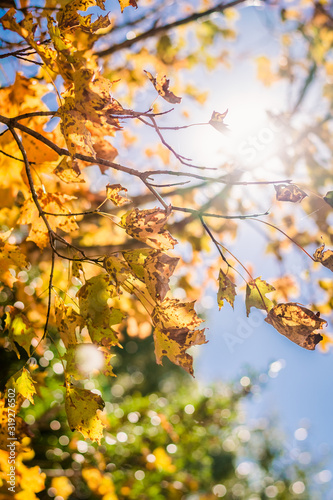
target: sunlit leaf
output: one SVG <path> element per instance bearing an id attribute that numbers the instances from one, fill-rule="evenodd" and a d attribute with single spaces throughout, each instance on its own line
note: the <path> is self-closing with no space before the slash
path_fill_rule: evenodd
<path id="1" fill-rule="evenodd" d="M 224 123 L 224 119 L 228 112 L 228 108 L 224 113 L 220 113 L 215 111 L 213 111 L 210 121 L 208 123 L 212 125 L 215 129 L 222 133 L 228 133 L 229 131 L 228 126 Z"/>
<path id="2" fill-rule="evenodd" d="M 322 336 L 314 331 L 321 329 L 328 323 L 319 317 L 319 313 L 317 314 L 306 308 L 295 303 L 286 303 L 284 304 L 278 304 L 270 310 L 265 321 L 270 324 L 280 333 L 288 338 L 293 342 L 306 349 L 310 350 L 314 350 L 316 345 L 322 340 Z"/>
<path id="3" fill-rule="evenodd" d="M 24 348 L 29 357 L 30 353 L 31 342 L 35 335 L 35 331 L 34 329 L 24 314 L 21 314 L 19 310 L 12 306 L 7 306 L 8 310 L 6 314 L 5 323 L 5 335 L 7 335 L 13 349 L 16 353 L 19 359 L 20 358 L 20 354 L 15 345 L 16 342 L 19 345 Z"/>
<path id="4" fill-rule="evenodd" d="M 171 213 L 169 211 L 158 208 L 143 210 L 135 209 L 122 216 L 121 225 L 125 230 L 127 234 L 139 240 L 156 249 L 165 250 L 172 249 L 177 242 L 164 227 Z"/>
<path id="5" fill-rule="evenodd" d="M 108 184 L 106 187 L 106 195 L 109 200 L 111 200 L 114 205 L 119 206 L 129 203 L 130 200 L 129 200 L 125 197 L 119 194 L 122 191 L 127 192 L 127 189 L 123 187 L 119 184 Z"/>
<path id="6" fill-rule="evenodd" d="M 85 438 L 88 438 L 99 443 L 103 435 L 103 428 L 104 426 L 99 416 L 98 412 L 104 408 L 104 401 L 100 396 L 88 390 L 67 385 L 66 392 L 65 407 L 69 425 L 72 431 L 76 430 L 82 433 Z"/>
<path id="7" fill-rule="evenodd" d="M 266 282 L 259 277 L 255 279 L 248 282 L 246 289 L 246 312 L 248 317 L 251 307 L 254 307 L 260 309 L 269 310 L 273 307 L 273 303 L 265 295 L 275 290 L 275 288 L 271 285 Z"/>
<path id="8" fill-rule="evenodd" d="M 15 389 L 16 393 L 21 395 L 24 399 L 28 399 L 33 405 L 34 403 L 33 395 L 37 393 L 34 385 L 36 382 L 32 378 L 29 371 L 24 367 L 17 374 L 10 378 L 7 384 L 8 387 L 12 387 Z"/>

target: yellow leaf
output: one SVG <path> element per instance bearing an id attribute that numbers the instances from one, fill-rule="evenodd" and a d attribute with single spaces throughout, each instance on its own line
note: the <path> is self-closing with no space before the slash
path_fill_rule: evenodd
<path id="1" fill-rule="evenodd" d="M 273 303 L 265 296 L 266 293 L 270 293 L 276 289 L 271 285 L 266 282 L 259 277 L 247 283 L 246 292 L 246 312 L 248 317 L 250 312 L 251 307 L 255 307 L 259 309 L 263 309 L 267 311 L 273 307 Z"/>
<path id="2" fill-rule="evenodd" d="M 219 280 L 219 288 L 217 296 L 217 300 L 220 310 L 224 304 L 223 299 L 227 300 L 232 307 L 234 307 L 234 301 L 236 294 L 235 290 L 236 286 L 220 268 L 218 282 Z"/>
<path id="3" fill-rule="evenodd" d="M 172 249 L 177 242 L 164 227 L 171 213 L 169 210 L 163 210 L 159 208 L 152 209 L 144 210 L 135 209 L 123 215 L 121 219 L 121 225 L 125 230 L 128 235 L 137 239 L 156 249 L 163 250 Z"/>
<path id="4" fill-rule="evenodd" d="M 159 470 L 161 470 L 168 473 L 173 473 L 177 470 L 174 464 L 172 464 L 172 460 L 171 458 L 162 447 L 157 447 L 153 452 L 154 457 L 155 455 L 155 459 L 154 466 Z"/>
<path id="5" fill-rule="evenodd" d="M 84 183 L 85 181 L 80 175 L 81 173 L 76 161 L 68 157 L 64 157 L 58 165 L 53 172 L 56 175 L 65 183 Z"/>
<path id="6" fill-rule="evenodd" d="M 49 239 L 48 231 L 46 226 L 39 214 L 32 197 L 29 197 L 24 203 L 21 209 L 21 215 L 19 219 L 19 224 L 27 224 L 32 225 L 27 240 L 33 241 L 42 249 L 48 245 Z M 75 199 L 75 197 L 64 194 L 56 193 L 45 193 L 42 188 L 38 188 L 36 191 L 39 203 L 45 212 L 66 214 L 70 213 L 64 208 L 64 203 L 73 199 Z M 54 231 L 58 228 L 67 233 L 76 230 L 78 226 L 75 221 L 75 217 L 59 216 L 61 217 L 47 215 L 46 217 L 51 227 Z"/>
<path id="7" fill-rule="evenodd" d="M 35 381 L 31 377 L 29 371 L 23 367 L 23 369 L 19 371 L 19 373 L 10 378 L 7 384 L 7 387 L 13 387 L 17 394 L 21 394 L 24 398 L 29 400 L 34 405 L 33 395 L 36 394 L 36 390 L 34 386 Z"/>
<path id="8" fill-rule="evenodd" d="M 56 477 L 52 478 L 51 483 L 51 488 L 55 490 L 55 496 L 58 497 L 58 496 L 65 500 L 71 495 L 74 490 L 74 488 L 70 480 L 65 476 L 58 476 L 60 477 Z"/>
<path id="9" fill-rule="evenodd" d="M 99 443 L 103 435 L 103 424 L 99 417 L 98 412 L 104 408 L 104 402 L 100 396 L 91 392 L 88 390 L 77 388 L 73 386 L 66 386 L 66 392 L 65 407 L 69 425 L 72 431 L 76 430 L 82 433 L 85 438 L 88 438 Z"/>
<path id="10" fill-rule="evenodd" d="M 195 330 L 195 328 L 201 324 L 202 320 L 197 316 L 192 303 L 182 303 L 177 299 L 172 299 L 166 298 L 161 304 L 157 304 L 153 312 L 152 317 L 155 328 L 154 333 L 156 362 L 161 365 L 161 357 L 166 356 L 174 363 L 182 367 L 193 376 L 193 358 L 185 351 L 191 346 L 203 344 L 207 342 L 204 335 L 204 330 Z"/>
<path id="11" fill-rule="evenodd" d="M 12 306 L 7 306 L 8 310 L 6 313 L 5 324 L 6 329 L 5 334 L 7 329 L 8 334 L 8 338 L 11 343 L 12 348 L 16 353 L 19 359 L 20 355 L 15 345 L 15 342 L 25 349 L 29 357 L 30 355 L 30 348 L 32 339 L 35 337 L 35 331 L 25 316 L 19 312 L 19 310 Z"/>
<path id="12" fill-rule="evenodd" d="M 119 184 L 108 184 L 106 187 L 106 195 L 109 200 L 111 200 L 114 205 L 119 206 L 129 203 L 130 200 L 129 200 L 125 197 L 118 194 L 122 191 L 127 192 L 127 189 L 123 187 Z"/>
<path id="13" fill-rule="evenodd" d="M 137 4 L 136 0 L 118 0 L 121 8 L 121 12 L 123 12 L 124 8 L 128 6 L 131 6 L 137 8 Z"/>
<path id="14" fill-rule="evenodd" d="M 107 303 L 108 299 L 117 295 L 116 288 L 111 282 L 109 277 L 105 274 L 92 277 L 83 285 L 76 295 L 79 299 L 80 313 L 84 319 L 89 331 L 89 334 L 93 342 L 106 346 L 113 345 L 119 345 L 117 334 L 112 326 L 120 323 L 124 316 L 119 309 L 110 309 Z"/>
<path id="15" fill-rule="evenodd" d="M 322 336 L 318 333 L 314 333 L 315 330 L 322 329 L 327 322 L 308 309 L 295 303 L 286 303 L 284 304 L 278 304 L 270 310 L 265 321 L 270 324 L 280 333 L 288 338 L 293 342 L 306 349 L 310 350 L 314 350 L 316 345 L 322 340 Z"/>
<path id="16" fill-rule="evenodd" d="M 119 500 L 115 492 L 115 488 L 110 474 L 105 473 L 101 473 L 97 468 L 91 467 L 85 467 L 82 471 L 82 476 L 91 491 L 96 494 L 104 500 Z"/>
<path id="17" fill-rule="evenodd" d="M 65 305 L 62 299 L 57 296 L 55 298 L 55 313 L 56 323 L 60 336 L 66 348 L 69 344 L 73 344 L 77 343 L 76 334 L 76 328 L 78 327 L 83 328 L 85 324 L 84 318 L 76 312 L 71 305 Z"/>

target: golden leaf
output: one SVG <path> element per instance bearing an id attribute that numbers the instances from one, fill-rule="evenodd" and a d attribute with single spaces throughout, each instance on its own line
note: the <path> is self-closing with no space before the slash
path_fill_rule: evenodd
<path id="1" fill-rule="evenodd" d="M 36 390 L 34 386 L 36 382 L 32 379 L 30 374 L 28 370 L 23 367 L 18 373 L 10 378 L 7 384 L 7 386 L 15 389 L 16 393 L 21 395 L 25 399 L 29 399 L 30 403 L 34 404 L 33 395 L 36 394 Z"/>
<path id="2" fill-rule="evenodd" d="M 106 195 L 109 200 L 111 200 L 114 205 L 119 206 L 129 203 L 130 200 L 129 200 L 125 197 L 118 194 L 122 191 L 127 192 L 127 189 L 123 187 L 119 184 L 108 184 L 106 187 Z"/>
<path id="3" fill-rule="evenodd" d="M 121 219 L 121 225 L 125 230 L 127 234 L 139 240 L 156 249 L 163 250 L 172 249 L 177 242 L 164 227 L 171 213 L 169 210 L 163 210 L 159 208 L 152 209 L 144 210 L 135 209 L 123 215 Z"/>
<path id="4" fill-rule="evenodd" d="M 161 360 L 163 356 L 167 356 L 172 362 L 182 367 L 193 376 L 193 358 L 185 351 L 191 346 L 203 344 L 207 342 L 204 335 L 204 330 L 195 330 L 196 327 L 200 325 L 202 321 L 197 315 L 193 307 L 194 303 L 182 303 L 177 299 L 172 299 L 166 298 L 161 304 L 157 304 L 153 312 L 152 317 L 155 328 L 154 333 L 156 362 L 162 364 Z"/>
<path id="5" fill-rule="evenodd" d="M 271 285 L 266 282 L 259 277 L 255 279 L 248 282 L 246 289 L 246 312 L 248 317 L 249 315 L 251 306 L 260 309 L 268 310 L 267 311 L 273 307 L 273 303 L 264 294 L 269 293 L 276 289 Z"/>
<path id="6" fill-rule="evenodd" d="M 70 428 L 72 431 L 76 430 L 82 433 L 85 438 L 88 438 L 99 443 L 103 435 L 103 424 L 98 414 L 98 412 L 104 408 L 104 401 L 100 396 L 88 390 L 67 385 L 66 390 L 65 408 Z"/>
<path id="7" fill-rule="evenodd" d="M 131 6 L 137 8 L 137 4 L 136 0 L 118 0 L 121 8 L 121 12 L 123 12 L 124 8 L 128 6 Z"/>
<path id="8" fill-rule="evenodd" d="M 306 308 L 295 303 L 287 303 L 283 304 L 278 304 L 270 310 L 265 321 L 270 324 L 280 333 L 288 338 L 293 342 L 306 349 L 310 350 L 314 350 L 316 345 L 322 340 L 322 336 L 318 333 L 314 333 L 314 330 L 322 329 L 327 322 L 319 317 L 319 313 L 317 314 Z"/>

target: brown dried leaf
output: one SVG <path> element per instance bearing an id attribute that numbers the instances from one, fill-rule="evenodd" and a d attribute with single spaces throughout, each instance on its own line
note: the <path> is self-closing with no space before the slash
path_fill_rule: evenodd
<path id="1" fill-rule="evenodd" d="M 154 78 L 150 72 L 144 70 L 150 80 L 154 86 L 159 95 L 163 98 L 168 102 L 172 104 L 179 103 L 181 102 L 181 98 L 176 96 L 169 89 L 169 81 L 166 77 L 166 75 L 163 76 L 158 82 L 156 78 Z"/>
<path id="2" fill-rule="evenodd" d="M 227 300 L 232 307 L 234 307 L 234 301 L 236 294 L 236 286 L 220 268 L 218 282 L 219 280 L 219 288 L 217 296 L 217 300 L 220 310 L 224 304 L 223 299 Z"/>
<path id="3" fill-rule="evenodd" d="M 301 202 L 304 198 L 308 196 L 305 192 L 296 185 L 292 184 L 281 184 L 277 185 L 273 185 L 276 191 L 276 199 L 279 201 L 286 201 L 294 203 Z"/>
<path id="4" fill-rule="evenodd" d="M 316 250 L 313 256 L 314 256 L 315 261 L 320 262 L 324 266 L 332 271 L 333 271 L 333 252 L 332 250 L 328 250 L 324 251 L 325 245 L 324 243 L 323 245 L 317 249 Z"/>
<path id="5" fill-rule="evenodd" d="M 295 303 L 287 303 L 283 304 L 278 304 L 270 310 L 265 321 L 270 324 L 280 333 L 288 338 L 288 339 L 302 347 L 309 350 L 314 350 L 316 345 L 322 340 L 322 336 L 318 333 L 314 333 L 314 330 L 322 329 L 327 322 L 319 317 L 319 313 L 317 314 L 306 308 Z"/>

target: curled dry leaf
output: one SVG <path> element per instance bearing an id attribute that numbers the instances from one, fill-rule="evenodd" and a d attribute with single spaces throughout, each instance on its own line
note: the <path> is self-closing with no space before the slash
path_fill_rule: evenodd
<path id="1" fill-rule="evenodd" d="M 284 304 L 278 304 L 270 310 L 265 321 L 270 324 L 280 333 L 288 338 L 288 339 L 302 347 L 309 350 L 314 350 L 316 345 L 324 338 L 318 333 L 314 333 L 315 330 L 322 329 L 327 322 L 319 317 L 319 315 L 304 307 L 295 303 L 286 303 Z"/>
<path id="2" fill-rule="evenodd" d="M 220 268 L 218 281 L 219 283 L 219 288 L 217 296 L 217 300 L 220 310 L 224 304 L 223 299 L 227 300 L 232 307 L 234 307 L 234 301 L 236 294 L 236 286 Z"/>
<path id="3" fill-rule="evenodd" d="M 215 111 L 213 111 L 210 121 L 208 123 L 212 125 L 216 130 L 222 133 L 228 133 L 229 131 L 228 126 L 224 123 L 224 119 L 228 112 L 228 108 L 224 113 L 220 113 Z"/>
<path id="4" fill-rule="evenodd" d="M 159 95 L 163 98 L 168 102 L 172 104 L 180 103 L 181 102 L 181 98 L 176 96 L 169 89 L 169 81 L 166 77 L 165 74 L 158 82 L 156 78 L 154 78 L 150 72 L 144 70 L 150 80 L 154 86 Z"/>
<path id="5" fill-rule="evenodd" d="M 127 192 L 127 189 L 122 186 L 119 184 L 108 184 L 106 187 L 106 193 L 107 199 L 109 199 L 113 204 L 117 206 L 121 206 L 127 203 L 129 203 L 130 200 L 129 200 L 125 197 L 119 194 L 121 190 L 122 191 Z"/>
<path id="6" fill-rule="evenodd" d="M 276 191 L 276 199 L 279 201 L 286 201 L 294 203 L 301 202 L 304 198 L 308 196 L 305 192 L 296 185 L 292 184 L 282 184 L 278 185 L 275 185 L 274 187 Z"/>
<path id="7" fill-rule="evenodd" d="M 313 256 L 315 260 L 315 261 L 320 262 L 324 266 L 332 271 L 333 271 L 333 252 L 332 250 L 328 250 L 324 251 L 325 245 L 325 244 L 322 245 L 316 250 Z"/>

